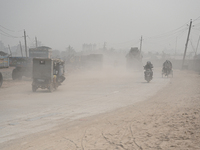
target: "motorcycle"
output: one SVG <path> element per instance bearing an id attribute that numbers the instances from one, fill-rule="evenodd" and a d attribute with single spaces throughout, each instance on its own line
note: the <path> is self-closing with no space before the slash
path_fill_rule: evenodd
<path id="1" fill-rule="evenodd" d="M 144 73 L 145 79 L 148 83 L 152 80 L 153 76 L 151 75 L 153 75 L 153 71 L 151 69 L 147 69 Z"/>
<path id="2" fill-rule="evenodd" d="M 170 68 L 163 68 L 162 71 L 162 78 L 163 76 L 163 75 L 167 77 L 171 74 L 172 78 L 173 76 L 173 70 Z"/>

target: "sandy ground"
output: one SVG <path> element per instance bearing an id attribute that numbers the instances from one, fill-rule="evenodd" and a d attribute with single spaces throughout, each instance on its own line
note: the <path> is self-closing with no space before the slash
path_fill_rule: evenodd
<path id="1" fill-rule="evenodd" d="M 85 116 L 80 116 L 74 119 L 61 121 L 55 126 L 46 130 L 35 132 L 0 143 L 0 149 L 5 150 L 14 150 L 18 149 L 23 150 L 52 150 L 56 149 L 67 150 L 90 150 L 113 149 L 125 149 L 130 150 L 137 149 L 141 150 L 148 149 L 173 149 L 180 150 L 192 149 L 190 150 L 200 149 L 200 76 L 194 72 L 178 71 L 174 71 L 174 78 L 166 79 L 159 78 L 158 80 L 154 79 L 150 84 L 143 84 L 133 79 L 131 83 L 127 82 L 130 78 L 122 83 L 122 80 L 117 79 L 117 80 L 109 78 L 107 82 L 114 82 L 117 86 L 113 88 L 113 84 L 107 84 L 112 86 L 104 87 L 97 90 L 102 92 L 95 94 L 104 94 L 99 97 L 92 96 L 89 104 L 89 101 L 85 103 L 87 105 L 99 101 L 112 103 L 109 105 L 115 107 L 111 109 L 101 110 L 100 113 L 93 113 Z M 85 89 L 89 89 L 93 85 L 104 85 L 100 79 L 97 83 L 95 78 Z M 93 110 L 102 103 L 98 103 L 95 108 L 90 105 L 90 110 Z M 129 102 L 134 97 L 140 99 L 133 102 Z M 77 90 L 79 81 L 72 89 Z M 146 95 L 140 91 L 146 92 L 148 96 L 144 97 L 138 95 Z M 3 123 L 9 121 L 2 117 Z M 36 97 L 28 92 L 27 93 L 31 97 Z M 7 130 L 1 129 L 2 134 Z M 135 88 L 132 83 L 133 83 L 140 89 Z M 125 94 L 128 100 L 123 99 Z M 117 107 L 113 102 L 116 99 Z M 38 92 L 40 96 L 45 93 Z M 87 82 L 87 80 L 82 80 L 81 82 Z M 10 97 L 3 97 L 8 100 Z M 62 115 L 59 119 L 64 119 Z M 86 90 L 83 93 L 77 92 L 82 95 Z M 84 99 L 84 95 L 80 96 Z M 114 100 L 112 101 L 107 101 L 110 99 Z M 26 83 L 23 83 L 26 88 Z M 20 120 L 18 125 L 21 125 Z M 106 106 L 103 104 L 102 108 Z M 129 85 L 124 87 L 125 84 Z M 71 94 L 77 94 L 76 92 Z M 123 100 L 125 104 L 123 106 Z M 21 119 L 23 123 L 23 117 Z M 7 128 L 11 130 L 13 128 Z"/>

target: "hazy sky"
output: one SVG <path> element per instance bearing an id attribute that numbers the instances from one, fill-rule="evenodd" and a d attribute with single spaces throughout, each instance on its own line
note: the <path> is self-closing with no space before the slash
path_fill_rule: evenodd
<path id="1" fill-rule="evenodd" d="M 184 50 L 186 38 L 188 30 L 188 25 L 191 18 L 194 22 L 193 23 L 194 26 L 191 33 L 191 41 L 188 47 L 191 51 L 192 45 L 196 48 L 197 43 L 200 32 L 200 0 L 0 0 L 0 39 L 6 47 L 9 43 L 10 47 L 16 45 L 21 41 L 24 45 L 23 34 L 23 30 L 25 29 L 28 36 L 27 40 L 29 48 L 32 44 L 33 45 L 35 37 L 45 45 L 50 47 L 53 49 L 65 50 L 70 45 L 78 51 L 82 50 L 82 44 L 87 43 L 96 43 L 98 47 L 103 47 L 103 43 L 106 42 L 108 48 L 129 48 L 132 46 L 139 46 L 139 41 L 142 34 L 143 38 L 143 51 L 162 51 L 165 49 L 175 49 L 177 40 L 177 49 L 180 51 Z M 14 38 L 9 35 L 15 36 L 20 38 Z"/>

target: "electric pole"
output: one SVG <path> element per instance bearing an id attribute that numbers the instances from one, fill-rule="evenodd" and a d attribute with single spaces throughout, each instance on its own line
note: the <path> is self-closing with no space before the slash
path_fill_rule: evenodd
<path id="1" fill-rule="evenodd" d="M 141 35 L 140 44 L 140 54 L 142 51 L 142 37 Z"/>
<path id="2" fill-rule="evenodd" d="M 197 53 L 197 52 L 200 39 L 200 35 L 199 37 L 196 49 L 195 54 L 196 57 Z"/>
<path id="3" fill-rule="evenodd" d="M 139 52 L 140 58 L 142 57 L 141 53 L 142 49 L 142 39 L 143 41 L 142 37 L 141 35 L 140 44 L 140 54 Z"/>
<path id="4" fill-rule="evenodd" d="M 140 52 L 141 54 L 142 46 L 142 40 L 143 40 L 141 35 L 140 44 Z"/>
<path id="5" fill-rule="evenodd" d="M 12 55 L 12 54 L 9 44 L 8 46 L 10 54 L 11 57 Z"/>
<path id="6" fill-rule="evenodd" d="M 20 47 L 22 58 L 23 56 L 22 47 L 21 42 L 20 40 L 19 45 L 20 43 Z"/>
<path id="7" fill-rule="evenodd" d="M 37 37 L 35 37 L 36 49 L 38 47 L 37 42 Z"/>
<path id="8" fill-rule="evenodd" d="M 177 37 L 176 37 L 175 50 L 174 59 L 176 59 L 176 55 L 177 43 Z"/>
<path id="9" fill-rule="evenodd" d="M 182 66 L 182 70 L 184 67 L 184 63 L 187 49 L 189 38 L 192 24 L 192 20 L 190 20 L 190 22 L 188 34 L 185 46 L 185 49 L 183 57 Z"/>
<path id="10" fill-rule="evenodd" d="M 26 58 L 27 56 L 27 48 L 26 35 L 26 31 L 24 29 L 24 36 L 25 46 Z"/>

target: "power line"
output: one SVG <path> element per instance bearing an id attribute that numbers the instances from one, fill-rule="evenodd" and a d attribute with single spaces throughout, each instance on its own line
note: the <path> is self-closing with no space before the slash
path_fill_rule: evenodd
<path id="1" fill-rule="evenodd" d="M 150 37 L 147 38 L 159 38 L 161 36 L 166 36 L 168 34 L 173 34 L 173 32 L 175 32 L 183 27 L 186 27 L 186 25 L 188 22 L 185 23 L 185 24 L 173 30 L 169 31 L 168 32 L 157 35 Z"/>
<path id="2" fill-rule="evenodd" d="M 145 44 L 153 45 L 157 44 L 156 45 L 162 46 L 166 45 L 164 46 L 170 46 L 170 47 L 178 42 L 176 41 L 181 38 L 182 36 L 183 38 L 184 33 L 188 30 L 182 30 L 182 32 L 181 32 L 177 35 L 175 36 L 177 37 L 167 37 L 164 39 L 159 40 L 157 39 L 153 39 L 152 41 L 152 39 L 144 41 Z"/>
<path id="3" fill-rule="evenodd" d="M 178 34 L 183 31 L 188 29 L 187 28 L 186 26 L 185 28 L 181 29 L 180 28 L 176 30 L 175 29 L 172 33 L 172 31 L 164 34 L 156 35 L 158 36 L 148 37 L 148 39 L 156 39 L 160 38 L 158 39 L 163 38 L 173 36 L 173 35 Z"/>
<path id="4" fill-rule="evenodd" d="M 193 51 L 195 52 L 195 49 L 193 45 L 192 40 L 190 40 L 190 43 Z"/>
<path id="5" fill-rule="evenodd" d="M 28 39 L 32 42 L 34 42 L 34 40 L 32 40 L 27 34 Z"/>
<path id="6" fill-rule="evenodd" d="M 4 33 L 3 34 L 1 33 L 2 35 L 13 38 L 22 38 L 20 37 L 14 36 L 10 34 L 9 34 L 6 32 L 0 29 L 0 31 Z"/>
<path id="7" fill-rule="evenodd" d="M 193 20 L 193 22 L 200 19 L 200 16 L 198 17 L 197 18 Z"/>
<path id="8" fill-rule="evenodd" d="M 7 31 L 16 32 L 14 31 L 4 27 L 1 25 L 0 26 L 1 27 L 7 30 Z"/>
<path id="9" fill-rule="evenodd" d="M 176 33 L 171 34 L 171 35 L 161 37 L 158 39 L 159 38 L 154 39 L 156 38 L 152 39 L 150 38 L 148 39 L 147 37 L 148 42 L 151 41 L 149 42 L 154 41 L 156 40 L 157 41 L 153 43 L 155 43 L 159 42 L 159 43 L 163 41 L 165 43 L 167 43 L 173 40 L 174 40 L 175 37 L 179 37 L 186 31 L 187 31 L 186 27 L 185 29 L 183 29 L 179 31 Z"/>
<path id="10" fill-rule="evenodd" d="M 176 37 L 182 37 L 183 35 L 187 30 L 185 30 Z"/>
<path id="11" fill-rule="evenodd" d="M 186 26 L 188 22 L 188 20 L 186 23 L 179 27 L 173 30 L 157 35 L 151 37 L 147 37 L 143 39 L 150 40 L 156 40 L 160 39 L 159 40 L 158 42 L 162 41 L 169 42 L 169 41 L 168 39 L 167 41 L 165 40 L 170 38 L 170 41 L 174 40 L 172 38 L 176 36 L 177 37 L 181 37 L 186 30 L 187 32 L 188 28 L 187 26 Z M 129 41 L 121 43 L 116 43 L 119 44 L 123 44 L 128 43 L 134 41 L 132 40 L 130 41 Z M 136 44 L 140 43 L 139 42 L 139 40 L 138 40 Z M 196 20 L 199 18 L 200 18 L 199 16 Z M 114 45 L 116 45 L 115 43 Z"/>
<path id="12" fill-rule="evenodd" d="M 0 32 L 0 34 L 7 37 L 12 37 L 10 36 Z"/>
<path id="13" fill-rule="evenodd" d="M 20 37 L 16 37 L 3 33 L 0 32 L 1 35 L 11 38 L 22 38 Z"/>

